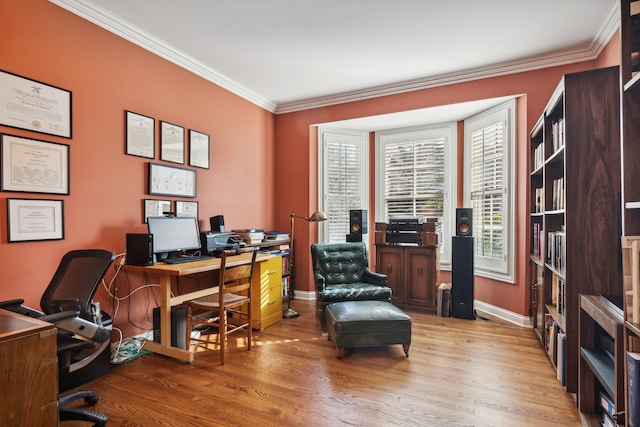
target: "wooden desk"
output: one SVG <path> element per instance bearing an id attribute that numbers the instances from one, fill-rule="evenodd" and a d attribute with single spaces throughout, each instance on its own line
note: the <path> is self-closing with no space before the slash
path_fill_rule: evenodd
<path id="1" fill-rule="evenodd" d="M 216 286 L 173 297 L 171 297 L 171 282 L 173 277 L 177 277 L 218 270 L 220 269 L 221 259 L 213 258 L 209 260 L 191 262 L 180 264 L 166 264 L 161 262 L 151 266 L 122 265 L 124 270 L 133 271 L 139 271 L 151 275 L 157 275 L 159 279 L 160 291 L 160 343 L 148 340 L 143 347 L 150 351 L 191 363 L 194 359 L 195 353 L 189 350 L 171 346 L 170 332 L 171 328 L 171 318 L 170 314 L 171 306 L 180 304 L 186 301 L 217 293 L 218 287 Z M 238 254 L 227 258 L 227 266 L 230 267 L 250 263 L 251 253 Z M 256 264 L 276 257 L 269 254 L 257 254 Z"/>
<path id="2" fill-rule="evenodd" d="M 0 371 L 0 410 L 3 425 L 38 426 L 58 426 L 58 403 L 57 399 L 58 387 L 57 376 L 56 327 L 52 324 L 0 309 L 0 357 L 3 367 Z"/>

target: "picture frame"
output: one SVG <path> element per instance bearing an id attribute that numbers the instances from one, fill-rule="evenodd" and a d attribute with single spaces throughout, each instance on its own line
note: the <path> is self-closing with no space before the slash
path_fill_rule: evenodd
<path id="1" fill-rule="evenodd" d="M 177 217 L 193 217 L 198 218 L 198 201 L 175 201 L 176 207 L 175 212 Z"/>
<path id="2" fill-rule="evenodd" d="M 126 134 L 126 154 L 129 155 L 147 158 L 155 159 L 155 119 L 132 111 L 125 110 Z"/>
<path id="3" fill-rule="evenodd" d="M 167 212 L 171 213 L 172 201 L 170 200 L 144 199 L 143 202 L 143 209 L 144 215 L 143 222 L 147 224 L 147 218 L 150 217 L 165 216 Z"/>
<path id="4" fill-rule="evenodd" d="M 210 169 L 210 139 L 209 135 L 192 129 L 189 132 L 189 165 L 192 166 L 206 169 Z"/>
<path id="5" fill-rule="evenodd" d="M 154 195 L 173 196 L 195 198 L 197 190 L 197 175 L 196 170 L 181 167 L 164 165 L 150 162 L 148 178 L 149 182 L 149 194 Z"/>
<path id="6" fill-rule="evenodd" d="M 0 125 L 42 133 L 72 139 L 72 95 L 71 91 L 5 71 L 0 69 Z"/>
<path id="7" fill-rule="evenodd" d="M 161 153 L 160 158 L 161 160 L 175 163 L 184 164 L 185 162 L 185 136 L 184 127 L 179 126 L 165 121 L 160 121 L 160 127 Z"/>
<path id="8" fill-rule="evenodd" d="M 64 204 L 63 200 L 30 199 L 14 198 L 7 198 L 7 237 L 8 243 L 31 241 L 56 240 L 60 240 L 64 239 Z"/>
<path id="9" fill-rule="evenodd" d="M 5 191 L 69 195 L 70 147 L 66 144 L 56 143 L 5 134 L 0 134 L 1 158 L 2 167 L 0 189 Z"/>

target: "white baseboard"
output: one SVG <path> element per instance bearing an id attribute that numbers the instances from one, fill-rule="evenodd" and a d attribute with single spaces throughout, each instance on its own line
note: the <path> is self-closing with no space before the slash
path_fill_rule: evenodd
<path id="1" fill-rule="evenodd" d="M 307 291 L 295 290 L 295 298 L 293 299 L 298 299 L 303 300 L 312 301 L 316 299 L 316 292 L 314 291 Z"/>
<path id="2" fill-rule="evenodd" d="M 487 303 L 482 301 L 474 300 L 474 307 L 477 312 L 483 313 L 500 319 L 516 325 L 518 326 L 530 328 L 532 327 L 532 325 L 529 317 L 526 317 Z"/>

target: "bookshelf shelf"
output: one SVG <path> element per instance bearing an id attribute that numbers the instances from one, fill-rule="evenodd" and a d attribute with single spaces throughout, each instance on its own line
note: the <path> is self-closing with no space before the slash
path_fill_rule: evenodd
<path id="1" fill-rule="evenodd" d="M 619 67 L 611 67 L 566 75 L 562 78 L 530 135 L 529 215 L 531 304 L 532 322 L 542 345 L 546 348 L 558 332 L 565 338 L 565 360 L 558 363 L 549 355 L 554 366 L 564 366 L 566 378 L 565 386 L 568 393 L 578 393 L 578 361 L 581 357 L 579 342 L 579 295 L 619 294 L 622 277 L 618 266 L 619 242 L 619 228 L 620 154 L 620 102 Z"/>

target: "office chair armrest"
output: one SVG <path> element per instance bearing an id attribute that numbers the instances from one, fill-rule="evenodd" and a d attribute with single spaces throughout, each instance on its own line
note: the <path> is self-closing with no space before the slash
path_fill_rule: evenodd
<path id="1" fill-rule="evenodd" d="M 3 309 L 30 317 L 37 318 L 41 317 L 44 313 L 40 311 L 31 308 L 23 305 L 25 301 L 22 299 L 13 299 L 0 302 L 0 309 Z"/>
<path id="2" fill-rule="evenodd" d="M 56 324 L 65 320 L 75 318 L 79 316 L 81 312 L 72 310 L 64 311 L 41 316 L 38 319 L 43 321 Z"/>
<path id="3" fill-rule="evenodd" d="M 55 322 L 56 327 L 58 328 L 89 339 L 98 342 L 105 342 L 111 339 L 111 330 L 79 317 L 68 317 L 68 318 Z"/>

